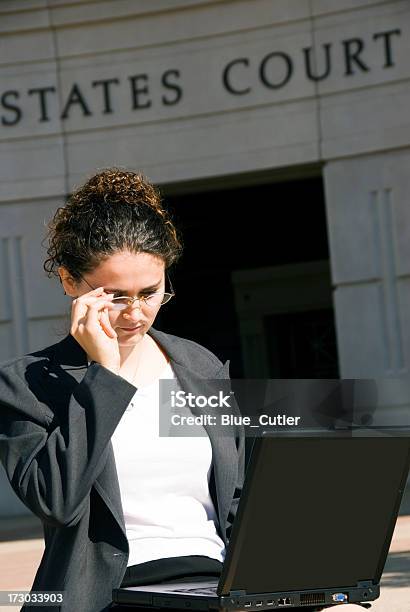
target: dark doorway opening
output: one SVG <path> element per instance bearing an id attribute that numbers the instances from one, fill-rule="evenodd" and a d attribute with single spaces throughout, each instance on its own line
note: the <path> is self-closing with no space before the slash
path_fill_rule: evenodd
<path id="1" fill-rule="evenodd" d="M 272 378 L 322 378 L 327 379 L 338 378 L 338 367 L 335 330 L 333 313 L 331 309 L 321 309 L 302 312 L 279 314 L 266 317 L 266 327 L 270 374 Z"/>
<path id="2" fill-rule="evenodd" d="M 201 191 L 168 196 L 166 188 L 162 189 L 164 200 L 182 233 L 185 247 L 181 260 L 170 273 L 177 297 L 161 309 L 154 326 L 164 331 L 197 341 L 211 350 L 223 361 L 230 359 L 230 374 L 232 378 L 242 378 L 244 373 L 240 332 L 231 277 L 233 271 L 329 259 L 324 193 L 321 175 L 311 178 L 233 188 Z M 267 317 L 266 331 L 271 347 L 269 360 L 271 376 L 303 377 L 307 371 L 306 362 L 311 356 L 306 346 L 300 348 L 297 361 L 290 361 L 286 335 L 295 337 L 304 322 L 289 319 L 282 329 L 280 319 Z M 337 359 L 335 342 L 328 342 L 328 350 L 334 352 L 329 356 L 328 373 L 337 374 Z M 333 311 L 316 314 L 316 328 L 320 329 L 320 316 L 329 328 L 334 335 Z M 310 330 L 313 334 L 315 325 L 310 325 Z M 330 363 L 336 364 L 332 371 Z"/>

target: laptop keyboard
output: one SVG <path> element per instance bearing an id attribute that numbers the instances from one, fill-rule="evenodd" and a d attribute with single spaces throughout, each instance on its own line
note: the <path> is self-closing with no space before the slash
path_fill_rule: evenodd
<path id="1" fill-rule="evenodd" d="M 208 588 L 201 587 L 185 588 L 177 589 L 173 589 L 173 592 L 190 593 L 194 593 L 204 595 L 216 595 L 217 588 L 216 586 L 214 587 L 206 587 Z"/>

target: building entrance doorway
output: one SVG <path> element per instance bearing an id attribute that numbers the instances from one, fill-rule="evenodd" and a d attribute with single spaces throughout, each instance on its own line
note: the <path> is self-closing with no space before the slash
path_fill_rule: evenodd
<path id="1" fill-rule="evenodd" d="M 171 273 L 177 297 L 160 311 L 155 324 L 159 329 L 198 341 L 216 353 L 221 360 L 231 359 L 230 374 L 234 378 L 251 377 L 337 377 L 338 369 L 323 185 L 321 175 L 270 182 L 266 177 L 258 184 L 255 176 L 250 185 L 229 185 L 234 179 L 214 185 L 162 188 L 164 199 L 182 232 L 185 247 L 183 257 Z"/>

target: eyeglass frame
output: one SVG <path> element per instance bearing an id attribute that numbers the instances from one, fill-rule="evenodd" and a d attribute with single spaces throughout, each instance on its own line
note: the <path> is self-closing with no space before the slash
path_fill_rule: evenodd
<path id="1" fill-rule="evenodd" d="M 134 302 L 138 300 L 139 304 L 139 308 L 141 308 L 141 300 L 147 306 L 146 300 L 146 296 L 139 297 L 137 296 L 117 296 L 119 297 L 114 299 L 124 298 L 128 298 L 129 302 L 126 306 L 127 307 L 120 310 L 126 310 L 129 306 L 134 304 Z M 175 296 L 175 292 L 170 278 L 168 272 L 166 272 L 166 277 L 168 280 L 169 286 L 171 291 L 169 292 L 164 291 L 164 294 L 170 295 L 169 299 L 166 303 L 174 296 Z M 97 289 L 91 286 L 91 284 L 79 273 L 80 278 L 93 290 Z M 150 294 L 153 295 L 156 293 L 162 293 L 157 291 Z M 159 306 L 165 305 L 161 303 Z"/>

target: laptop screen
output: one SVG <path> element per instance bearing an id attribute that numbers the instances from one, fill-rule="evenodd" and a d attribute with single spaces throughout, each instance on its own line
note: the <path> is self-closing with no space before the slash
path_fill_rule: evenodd
<path id="1" fill-rule="evenodd" d="M 396 520 L 409 463 L 410 441 L 408 437 L 284 437 L 258 439 L 258 452 L 242 495 L 247 497 L 240 506 L 237 519 L 240 529 L 235 526 L 228 554 L 230 558 L 229 568 L 222 577 L 224 589 L 245 589 L 249 593 L 255 593 L 355 586 L 359 581 L 372 580 L 379 582 Z"/>

